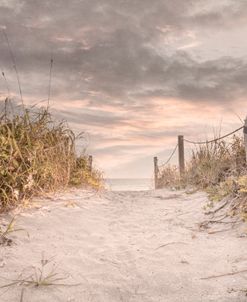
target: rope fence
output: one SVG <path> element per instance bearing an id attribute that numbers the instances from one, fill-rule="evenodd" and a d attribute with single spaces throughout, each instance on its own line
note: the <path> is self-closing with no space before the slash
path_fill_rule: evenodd
<path id="1" fill-rule="evenodd" d="M 173 157 L 176 151 L 177 151 L 178 145 L 178 143 L 173 150 L 167 161 L 163 164 L 158 166 L 158 168 L 162 168 L 169 164 L 169 163 Z"/>
<path id="2" fill-rule="evenodd" d="M 201 142 L 186 140 L 188 139 L 184 139 L 185 142 L 197 145 L 199 145 L 213 143 L 228 137 L 243 129 L 244 127 L 245 126 L 240 126 L 242 127 L 238 128 L 235 130 L 225 135 L 215 139 L 208 141 Z"/>
<path id="3" fill-rule="evenodd" d="M 182 177 L 184 173 L 185 169 L 185 163 L 184 146 L 184 142 L 195 145 L 199 145 L 215 143 L 232 135 L 236 133 L 241 130 L 243 130 L 244 136 L 244 141 L 246 153 L 246 161 L 247 159 L 247 119 L 246 117 L 245 124 L 245 125 L 238 128 L 220 137 L 211 140 L 203 141 L 194 141 L 185 139 L 183 135 L 179 135 L 178 138 L 178 142 L 172 151 L 166 162 L 160 165 L 158 165 L 158 158 L 154 156 L 154 178 L 155 188 L 159 187 L 158 186 L 158 178 L 160 173 L 160 169 L 161 169 L 168 165 L 178 149 L 178 157 L 179 165 L 180 177 Z"/>

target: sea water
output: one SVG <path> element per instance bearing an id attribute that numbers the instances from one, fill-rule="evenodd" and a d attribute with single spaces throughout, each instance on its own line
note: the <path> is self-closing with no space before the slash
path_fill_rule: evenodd
<path id="1" fill-rule="evenodd" d="M 107 189 L 114 191 L 135 191 L 150 190 L 154 188 L 153 181 L 152 179 L 142 178 L 134 178 L 130 179 L 124 178 L 113 178 L 109 179 L 106 179 L 106 185 Z"/>

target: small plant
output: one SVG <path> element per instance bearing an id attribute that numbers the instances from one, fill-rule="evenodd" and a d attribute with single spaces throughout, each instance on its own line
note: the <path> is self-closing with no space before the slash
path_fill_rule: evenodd
<path id="1" fill-rule="evenodd" d="M 15 217 L 13 217 L 4 229 L 0 225 L 0 245 L 6 245 L 8 246 L 12 244 L 12 239 L 8 238 L 8 235 L 15 232 L 22 231 L 26 231 L 23 229 L 19 228 L 17 229 L 14 227 L 15 223 Z"/>
<path id="2" fill-rule="evenodd" d="M 247 192 L 247 176 L 245 175 L 240 177 L 239 177 L 237 181 L 238 187 L 239 185 L 239 190 L 237 190 L 241 193 L 242 193 L 246 194 Z"/>
<path id="3" fill-rule="evenodd" d="M 53 261 L 53 257 L 49 259 L 45 259 L 42 253 L 42 258 L 40 262 L 39 266 L 33 266 L 27 269 L 26 273 L 22 273 L 15 279 L 9 280 L 10 282 L 0 287 L 1 288 L 8 288 L 14 286 L 30 287 L 58 286 L 76 286 L 80 284 L 69 284 L 61 282 L 69 278 L 68 276 L 58 273 L 58 268 Z"/>
<path id="4" fill-rule="evenodd" d="M 228 177 L 225 181 L 223 181 L 218 184 L 217 185 L 208 187 L 206 190 L 211 201 L 218 202 L 222 200 L 224 198 L 234 193 L 235 192 L 236 194 L 238 190 L 236 185 L 237 185 L 236 181 L 237 180 L 232 177 Z"/>

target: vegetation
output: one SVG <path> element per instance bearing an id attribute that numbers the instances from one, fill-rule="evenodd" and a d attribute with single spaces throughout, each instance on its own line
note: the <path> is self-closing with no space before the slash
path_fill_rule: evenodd
<path id="1" fill-rule="evenodd" d="M 91 186 L 98 189 L 101 185 L 102 176 L 100 172 L 90 168 L 88 157 L 84 155 L 78 157 L 75 150 L 75 143 L 76 139 L 82 139 L 81 135 L 76 137 L 72 130 L 69 128 L 65 122 L 56 123 L 47 109 L 37 109 L 33 110 L 25 109 L 23 114 L 7 114 L 6 107 L 3 114 L 0 118 L 0 211 L 7 210 L 17 205 L 35 195 L 63 188 L 69 185 L 78 185 Z"/>
<path id="2" fill-rule="evenodd" d="M 36 287 L 59 286 L 77 286 L 80 284 L 71 284 L 63 283 L 68 277 L 57 272 L 59 268 L 55 264 L 53 260 L 54 256 L 50 259 L 45 259 L 42 253 L 42 258 L 39 266 L 33 266 L 26 269 L 26 273 L 22 272 L 16 279 L 10 280 L 9 279 L 10 283 L 0 286 L 0 288 L 8 288 L 14 286 L 21 286 L 22 288 L 29 287 Z M 22 291 L 22 297 L 23 295 L 23 289 Z"/>
<path id="3" fill-rule="evenodd" d="M 15 217 L 14 217 L 6 224 L 8 225 L 1 225 L 0 228 L 0 245 L 5 245 L 10 246 L 12 243 L 12 239 L 9 238 L 9 235 L 16 232 L 23 231 L 25 232 L 25 230 L 20 228 L 15 228 Z M 29 237 L 28 231 L 27 233 L 28 237 Z"/>
<path id="4" fill-rule="evenodd" d="M 201 145 L 192 152 L 192 157 L 187 163 L 184 177 L 181 179 L 177 168 L 169 166 L 165 168 L 160 172 L 159 181 L 159 187 L 165 187 L 170 186 L 177 188 L 191 187 L 204 190 L 208 193 L 211 200 L 217 202 L 225 198 L 234 199 L 235 202 L 232 206 L 231 211 L 235 214 L 240 212 L 244 219 L 247 219 L 247 172 L 244 143 L 242 139 L 234 135 L 231 141 L 222 140 L 207 144 Z"/>

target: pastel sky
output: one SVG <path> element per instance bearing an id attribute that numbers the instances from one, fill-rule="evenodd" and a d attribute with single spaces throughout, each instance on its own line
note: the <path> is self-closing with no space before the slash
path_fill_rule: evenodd
<path id="1" fill-rule="evenodd" d="M 93 155 L 96 164 L 103 169 L 107 177 L 152 177 L 152 156 L 158 156 L 161 163 L 166 160 L 177 141 L 177 135 L 183 134 L 189 139 L 203 139 L 212 137 L 217 132 L 225 133 L 238 127 L 247 113 L 247 103 L 245 98 L 247 94 L 247 0 L 241 0 L 69 0 L 0 0 L 0 27 L 7 33 L 17 63 L 25 104 L 31 105 L 46 99 L 48 93 L 49 69 L 51 53 L 54 59 L 51 93 L 51 108 L 58 119 L 66 119 L 76 132 L 85 131 L 85 140 L 79 143 L 79 147 L 87 147 L 89 153 Z M 18 85 L 6 40 L 1 32 L 0 37 L 0 69 L 4 72 L 13 98 L 18 101 Z M 0 81 L 0 98 L 4 98 L 8 92 L 3 76 Z M 191 146 L 186 146 L 188 158 Z M 175 156 L 173 162 L 178 161 Z"/>

